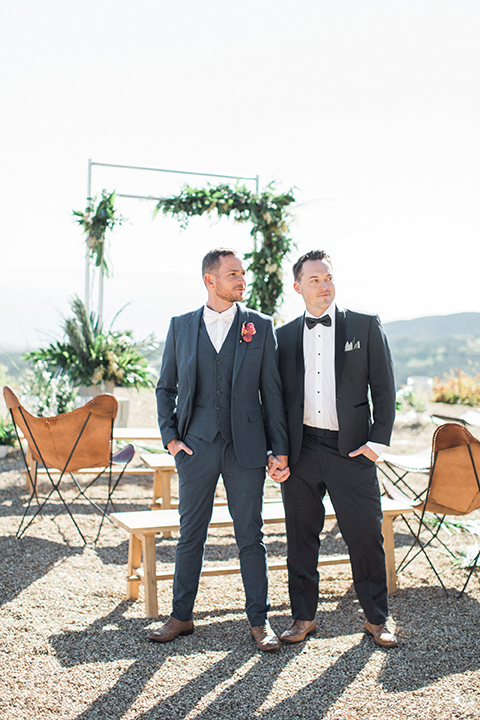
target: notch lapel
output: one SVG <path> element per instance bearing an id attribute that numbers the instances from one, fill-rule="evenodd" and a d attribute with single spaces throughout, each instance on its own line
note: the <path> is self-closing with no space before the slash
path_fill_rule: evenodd
<path id="1" fill-rule="evenodd" d="M 203 306 L 196 311 L 193 312 L 187 324 L 186 333 L 186 347 L 188 355 L 187 366 L 187 376 L 189 388 L 189 403 L 188 418 L 191 414 L 191 407 L 195 393 L 197 373 L 198 347 L 198 336 L 200 323 L 203 315 Z"/>
<path id="2" fill-rule="evenodd" d="M 235 351 L 233 372 L 232 385 L 234 384 L 242 363 L 247 349 L 247 343 L 241 339 L 241 331 L 243 324 L 249 322 L 249 312 L 237 303 L 238 323 L 238 336 L 235 340 Z"/>

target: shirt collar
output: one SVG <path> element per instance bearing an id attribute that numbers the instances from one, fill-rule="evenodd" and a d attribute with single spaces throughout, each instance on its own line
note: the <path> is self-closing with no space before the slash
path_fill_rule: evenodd
<path id="1" fill-rule="evenodd" d="M 214 319 L 222 319 L 226 320 L 230 319 L 234 320 L 237 310 L 237 306 L 235 302 L 231 307 L 224 311 L 220 313 L 215 311 L 210 308 L 205 304 L 204 309 L 204 317 L 208 317 Z"/>

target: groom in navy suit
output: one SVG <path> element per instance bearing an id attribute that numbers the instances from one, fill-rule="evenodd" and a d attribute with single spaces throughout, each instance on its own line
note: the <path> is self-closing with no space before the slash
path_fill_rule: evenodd
<path id="1" fill-rule="evenodd" d="M 306 313 L 277 330 L 281 374 L 289 438 L 290 477 L 281 485 L 285 508 L 288 552 L 289 591 L 293 618 L 291 625 L 280 637 L 284 643 L 300 642 L 315 631 L 319 578 L 317 568 L 318 554 L 325 513 L 322 500 L 327 490 L 334 507 L 340 530 L 348 547 L 356 592 L 366 617 L 366 630 L 383 648 L 397 645 L 396 637 L 384 626 L 388 615 L 386 574 L 382 532 L 382 514 L 375 460 L 390 441 L 395 414 L 395 387 L 392 361 L 386 338 L 377 316 L 343 309 L 334 305 L 335 289 L 331 260 L 325 252 L 318 250 L 303 255 L 294 266 L 294 289 L 304 298 Z"/>
<path id="2" fill-rule="evenodd" d="M 280 475 L 288 474 L 287 465 L 288 444 L 273 324 L 270 317 L 240 306 L 246 290 L 245 269 L 241 260 L 233 250 L 218 249 L 206 254 L 202 264 L 202 272 L 208 295 L 207 304 L 196 311 L 172 319 L 165 346 L 161 372 L 156 391 L 159 425 L 164 445 L 175 459 L 179 478 L 179 508 L 181 527 L 176 553 L 172 614 L 163 626 L 148 636 L 151 641 L 165 642 L 194 631 L 192 616 L 202 565 L 205 542 L 213 508 L 216 485 L 221 474 L 226 490 L 229 510 L 232 516 L 246 598 L 246 611 L 257 647 L 263 651 L 278 650 L 280 644 L 267 619 L 269 607 L 266 552 L 262 531 L 262 507 L 267 451 L 271 452 L 267 462 Z"/>

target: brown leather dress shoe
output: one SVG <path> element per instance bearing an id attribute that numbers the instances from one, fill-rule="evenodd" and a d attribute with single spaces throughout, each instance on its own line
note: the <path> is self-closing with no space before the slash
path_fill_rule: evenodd
<path id="1" fill-rule="evenodd" d="M 264 625 L 258 626 L 251 626 L 251 633 L 257 645 L 258 649 L 264 652 L 268 652 L 277 651 L 280 647 L 280 641 L 271 627 L 269 621 L 267 620 Z"/>
<path id="2" fill-rule="evenodd" d="M 164 625 L 157 630 L 153 631 L 147 636 L 150 641 L 159 642 L 170 642 L 179 635 L 186 636 L 192 634 L 194 631 L 194 627 L 193 620 L 187 621 L 182 621 L 178 620 L 172 616 L 170 616 Z"/>
<path id="3" fill-rule="evenodd" d="M 314 633 L 316 629 L 316 624 L 315 620 L 309 621 L 293 620 L 289 628 L 281 634 L 280 639 L 282 642 L 289 643 L 296 643 L 304 641 L 308 635 L 310 635 Z"/>
<path id="4" fill-rule="evenodd" d="M 388 648 L 397 646 L 398 641 L 395 635 L 386 628 L 385 624 L 375 625 L 366 621 L 365 626 L 366 632 L 372 636 L 376 644 L 382 647 Z"/>

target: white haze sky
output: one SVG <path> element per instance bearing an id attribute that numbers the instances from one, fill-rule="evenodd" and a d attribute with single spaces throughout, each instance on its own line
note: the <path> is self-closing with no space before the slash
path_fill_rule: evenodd
<path id="1" fill-rule="evenodd" d="M 479 310 L 480 234 L 480 3 L 476 0 L 248 0 L 242 2 L 137 0 L 3 0 L 0 6 L 0 76 L 1 80 L 0 145 L 0 349 L 35 347 L 60 336 L 59 325 L 69 311 L 69 299 L 84 292 L 84 240 L 70 212 L 86 207 L 88 157 L 101 162 L 260 177 L 261 187 L 274 180 L 279 191 L 295 186 L 297 199 L 291 230 L 298 247 L 292 257 L 313 248 L 324 248 L 333 256 L 339 302 L 347 307 L 379 313 L 383 321 Z M 222 243 L 246 253 L 252 245 L 248 226 L 197 218 L 183 233 L 175 220 L 152 216 L 154 202 L 120 199 L 116 205 L 130 221 L 110 235 L 110 254 L 115 274 L 105 287 L 105 319 L 129 302 L 115 326 L 133 330 L 138 339 L 153 331 L 163 339 L 171 316 L 197 307 L 205 300 L 199 264 L 206 251 Z M 172 195 L 187 181 L 201 185 L 206 179 L 93 167 L 93 194 L 104 189 L 133 194 Z M 291 261 L 285 264 L 287 288 L 282 319 L 294 318 L 304 307 L 291 288 Z"/>

